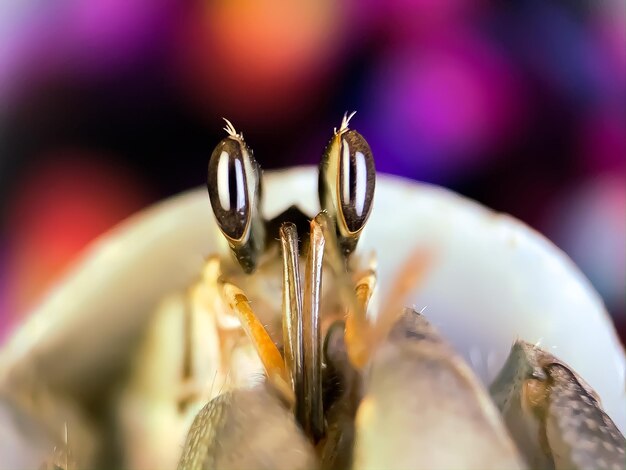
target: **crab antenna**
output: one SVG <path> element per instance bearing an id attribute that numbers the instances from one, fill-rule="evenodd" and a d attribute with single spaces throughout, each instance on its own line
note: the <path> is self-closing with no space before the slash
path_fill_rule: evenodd
<path id="1" fill-rule="evenodd" d="M 231 122 L 226 118 L 222 119 L 226 122 L 226 126 L 222 129 L 227 132 L 231 137 L 243 138 L 243 135 L 238 133 Z"/>
<path id="2" fill-rule="evenodd" d="M 340 134 L 348 130 L 349 123 L 352 118 L 356 113 L 356 111 L 351 112 L 349 115 L 347 111 L 346 111 L 343 116 L 342 121 L 340 127 L 338 131 L 335 129 L 335 133 L 339 133 Z"/>

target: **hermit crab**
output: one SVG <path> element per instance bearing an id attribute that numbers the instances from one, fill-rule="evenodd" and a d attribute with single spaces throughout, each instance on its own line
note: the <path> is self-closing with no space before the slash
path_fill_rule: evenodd
<path id="1" fill-rule="evenodd" d="M 317 469 L 372 468 L 626 468 L 624 429 L 626 422 L 624 352 L 599 298 L 574 265 L 548 241 L 509 216 L 494 213 L 444 189 L 375 174 L 373 155 L 364 137 L 352 129 L 346 115 L 324 151 L 319 169 L 305 167 L 263 174 L 243 136 L 227 121 L 226 136 L 215 148 L 209 160 L 208 182 L 211 216 L 204 192 L 191 191 L 141 213 L 98 241 L 7 344 L 0 354 L 0 462 L 2 468 L 178 468 L 183 470 L 217 468 Z"/>

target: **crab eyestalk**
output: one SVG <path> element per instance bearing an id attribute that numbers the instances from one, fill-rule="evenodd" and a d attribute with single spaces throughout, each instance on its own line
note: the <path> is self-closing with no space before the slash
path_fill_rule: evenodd
<path id="1" fill-rule="evenodd" d="M 349 121 L 354 114 L 344 115 L 341 126 L 334 134 L 324 152 L 320 163 L 319 172 L 318 191 L 321 208 L 329 214 L 336 226 L 338 241 L 344 256 L 349 256 L 355 249 L 362 230 L 371 212 L 375 186 L 375 166 L 371 150 L 367 142 L 362 135 L 348 127 Z"/>
<path id="2" fill-rule="evenodd" d="M 227 124 L 225 130 L 229 135 L 217 144 L 211 156 L 208 167 L 207 187 L 212 208 L 219 227 L 226 239 L 237 261 L 246 273 L 251 273 L 256 269 L 259 257 L 265 246 L 265 224 L 260 210 L 262 191 L 261 168 L 254 158 L 252 151 L 245 142 L 242 134 L 237 133 L 229 121 L 225 120 Z"/>

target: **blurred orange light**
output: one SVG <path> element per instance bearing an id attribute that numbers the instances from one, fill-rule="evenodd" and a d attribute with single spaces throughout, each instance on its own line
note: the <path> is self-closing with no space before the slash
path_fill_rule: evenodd
<path id="1" fill-rule="evenodd" d="M 182 28 L 184 36 L 180 44 L 184 79 L 194 97 L 201 98 L 234 118 L 265 119 L 269 113 L 286 113 L 302 107 L 315 96 L 311 87 L 319 88 L 323 86 L 321 80 L 341 45 L 338 41 L 340 36 L 341 11 L 335 2 L 306 0 L 298 2 L 279 0 L 260 2 L 250 0 L 206 2 L 199 16 L 195 15 L 188 18 L 188 28 Z"/>

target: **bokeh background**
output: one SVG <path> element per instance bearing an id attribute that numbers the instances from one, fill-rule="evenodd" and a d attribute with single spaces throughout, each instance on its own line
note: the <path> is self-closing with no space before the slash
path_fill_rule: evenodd
<path id="1" fill-rule="evenodd" d="M 371 142 L 378 170 L 449 187 L 500 211 L 509 212 L 545 234 L 572 257 L 599 290 L 623 335 L 626 320 L 626 3 L 622 0 L 513 0 L 509 1 L 469 0 L 233 0 L 225 1 L 131 0 L 5 0 L 0 2 L 0 342 L 90 241 L 132 213 L 153 202 L 205 183 L 207 160 L 216 142 L 223 136 L 221 117 L 227 115 L 244 134 L 264 169 L 317 163 L 332 130 L 346 110 L 359 110 L 352 124 Z"/>

